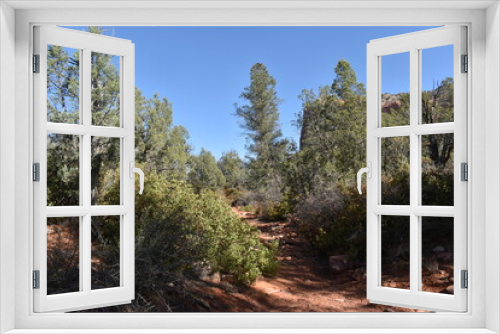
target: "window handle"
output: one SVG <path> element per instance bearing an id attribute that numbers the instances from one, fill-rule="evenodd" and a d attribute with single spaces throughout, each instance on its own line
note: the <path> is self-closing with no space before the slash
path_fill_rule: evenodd
<path id="1" fill-rule="evenodd" d="M 134 167 L 134 162 L 130 162 L 129 167 L 129 171 L 130 171 L 129 175 L 131 179 L 134 179 L 135 173 L 139 174 L 140 178 L 140 189 L 139 194 L 142 194 L 144 189 L 144 172 L 139 168 Z"/>
<path id="2" fill-rule="evenodd" d="M 359 194 L 362 194 L 361 187 L 361 181 L 362 175 L 363 173 L 367 173 L 367 178 L 371 178 L 371 162 L 368 162 L 368 167 L 362 168 L 357 172 L 357 187 Z"/>

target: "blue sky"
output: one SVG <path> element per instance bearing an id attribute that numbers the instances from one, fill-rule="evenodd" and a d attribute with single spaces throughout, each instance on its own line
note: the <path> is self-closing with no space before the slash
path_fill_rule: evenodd
<path id="1" fill-rule="evenodd" d="M 324 85 L 331 85 L 334 77 L 334 68 L 338 61 L 343 58 L 349 61 L 357 73 L 358 81 L 366 83 L 366 44 L 371 40 L 426 29 L 430 27 L 107 27 L 105 34 L 131 40 L 136 46 L 136 85 L 147 98 L 158 92 L 173 104 L 174 123 L 187 127 L 191 137 L 190 142 L 196 154 L 203 147 L 211 152 L 218 158 L 224 150 L 236 149 L 241 156 L 245 156 L 245 137 L 238 125 L 234 104 L 245 103 L 238 98 L 244 87 L 249 86 L 249 69 L 257 62 L 264 63 L 273 77 L 277 80 L 277 92 L 283 102 L 280 106 L 280 121 L 284 136 L 298 140 L 298 130 L 291 124 L 302 107 L 298 96 L 303 89 L 316 89 Z M 425 50 L 423 61 L 423 89 L 431 89 L 434 81 L 453 75 L 450 53 L 453 47 L 441 47 L 431 51 Z M 389 60 L 382 60 L 382 88 L 384 92 L 396 93 L 409 90 L 409 71 L 407 57 L 398 55 Z"/>

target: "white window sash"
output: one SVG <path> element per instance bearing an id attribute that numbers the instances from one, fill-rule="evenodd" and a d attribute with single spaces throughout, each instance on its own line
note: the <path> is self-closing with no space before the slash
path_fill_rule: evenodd
<path id="1" fill-rule="evenodd" d="M 467 100 L 467 74 L 461 73 L 461 54 L 467 54 L 466 45 L 466 28 L 459 26 L 438 28 L 371 41 L 367 47 L 367 160 L 372 166 L 372 177 L 367 180 L 367 298 L 374 303 L 407 307 L 420 309 L 463 312 L 467 310 L 467 290 L 461 288 L 461 270 L 467 270 L 467 182 L 462 182 L 460 176 L 461 162 L 467 162 L 467 124 L 466 120 Z M 420 68 L 420 50 L 454 44 L 454 123 L 420 124 L 421 88 Z M 454 217 L 454 295 L 450 295 L 420 291 L 422 272 L 420 217 L 424 216 L 445 217 Z M 421 150 L 420 135 L 454 133 L 454 206 L 447 207 L 433 206 L 422 206 L 419 202 L 419 194 L 421 187 Z M 381 76 L 381 56 L 409 52 L 410 56 L 410 126 L 381 127 L 380 98 Z M 410 216 L 410 290 L 381 286 L 381 232 L 381 215 L 393 215 Z M 407 135 L 410 139 L 410 205 L 381 205 L 381 165 L 380 138 Z"/>
<path id="2" fill-rule="evenodd" d="M 134 67 L 134 44 L 126 40 L 68 29 L 42 26 L 35 27 L 34 46 L 34 53 L 40 55 L 40 73 L 33 73 L 34 87 L 34 162 L 40 163 L 40 182 L 34 182 L 34 270 L 40 270 L 40 288 L 34 290 L 34 312 L 64 312 L 127 303 L 135 298 L 134 251 L 134 180 L 128 177 L 129 162 L 134 162 L 135 104 Z M 80 50 L 80 124 L 47 123 L 47 45 L 56 45 Z M 79 291 L 70 293 L 47 295 L 47 228 L 46 222 L 48 217 L 80 217 L 79 264 Z M 80 139 L 80 190 L 80 206 L 47 207 L 47 133 L 79 135 Z M 91 52 L 97 52 L 119 56 L 121 60 L 120 72 L 120 100 L 121 126 L 116 128 L 91 125 Z M 120 215 L 120 286 L 106 289 L 92 290 L 91 285 L 91 216 Z M 120 182 L 121 204 L 113 206 L 91 206 L 91 136 L 96 136 L 120 138 Z"/>

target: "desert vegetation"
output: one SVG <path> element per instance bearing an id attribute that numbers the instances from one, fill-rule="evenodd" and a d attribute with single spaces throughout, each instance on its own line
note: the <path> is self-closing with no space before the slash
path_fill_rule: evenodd
<path id="1" fill-rule="evenodd" d="M 352 270 L 363 268 L 366 254 L 366 201 L 355 190 L 355 173 L 365 165 L 366 143 L 366 95 L 364 85 L 357 81 L 356 73 L 347 60 L 341 59 L 334 69 L 331 83 L 316 90 L 304 89 L 298 98 L 302 99 L 302 110 L 298 112 L 294 124 L 301 135 L 298 143 L 281 135 L 280 100 L 275 80 L 264 63 L 256 63 L 251 67 L 248 87 L 242 87 L 241 97 L 245 102 L 228 111 L 238 122 L 247 139 L 246 156 L 242 157 L 232 146 L 218 159 L 203 147 L 197 155 L 190 145 L 188 129 L 173 122 L 173 106 L 166 97 L 157 94 L 148 98 L 137 87 L 135 95 L 136 164 L 146 173 L 144 194 L 136 197 L 136 298 L 132 304 L 108 308 L 104 311 L 152 312 L 189 311 L 204 310 L 205 298 L 199 291 L 201 281 L 225 281 L 235 286 L 249 287 L 260 277 L 276 275 L 280 269 L 280 238 L 262 240 L 258 225 L 243 217 L 241 211 L 261 222 L 287 222 L 294 225 L 293 238 L 300 241 L 316 257 L 345 256 Z M 48 120 L 67 123 L 78 123 L 78 53 L 51 45 L 48 50 Z M 78 137 L 49 134 L 47 140 L 48 178 L 51 182 L 48 191 L 48 205 L 77 205 L 79 183 L 78 158 Z M 426 205 L 453 205 L 453 135 L 429 135 L 422 137 L 423 157 L 423 200 Z M 74 291 L 77 276 L 78 230 L 70 219 L 48 222 L 49 289 L 53 294 Z M 120 195 L 119 141 L 95 137 L 92 141 L 92 203 L 101 205 L 118 204 Z M 386 138 L 382 143 L 382 197 L 385 204 L 408 204 L 409 196 L 409 144 L 406 138 Z M 104 120 L 108 123 L 119 120 L 119 72 L 109 55 L 95 53 L 92 58 L 92 114 L 96 121 Z M 92 224 L 93 256 L 93 288 L 111 287 L 119 274 L 119 224 Z M 447 78 L 422 95 L 423 123 L 453 121 L 453 79 Z M 382 251 L 391 259 L 387 264 L 387 279 L 391 282 L 405 279 L 396 273 L 409 259 L 404 250 L 409 241 L 396 218 L 383 220 L 387 248 Z M 409 93 L 384 94 L 382 98 L 383 126 L 401 125 L 409 116 Z M 425 253 L 426 270 L 430 276 L 451 268 L 449 264 L 440 267 L 436 252 L 431 249 Z M 452 253 L 452 240 L 429 238 L 429 246 L 443 248 L 442 253 Z M 446 235 L 435 230 L 436 224 L 427 224 L 427 235 Z M 102 33 L 102 28 L 90 27 L 89 32 Z"/>

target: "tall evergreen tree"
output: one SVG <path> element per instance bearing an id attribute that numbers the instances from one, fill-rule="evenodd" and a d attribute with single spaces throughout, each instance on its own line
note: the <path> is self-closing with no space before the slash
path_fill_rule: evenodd
<path id="1" fill-rule="evenodd" d="M 79 94 L 79 53 L 71 51 L 62 47 L 50 45 L 47 51 L 47 121 L 59 123 L 76 124 L 81 122 L 79 115 L 79 105 L 80 101 Z M 48 179 L 47 198 L 48 205 L 79 205 L 79 140 L 78 136 L 47 134 L 47 175 Z"/>
<path id="2" fill-rule="evenodd" d="M 91 52 L 91 105 L 92 125 L 120 127 L 120 68 L 119 57 L 107 54 L 96 52 Z M 117 176 L 115 172 L 118 169 L 120 161 L 120 140 L 116 138 L 110 138 L 93 136 L 91 144 L 92 156 L 91 184 L 92 204 L 119 204 L 119 199 L 111 200 L 101 198 L 105 194 L 110 184 L 116 180 Z M 97 34 L 104 34 L 104 27 L 89 27 L 87 31 Z"/>
<path id="3" fill-rule="evenodd" d="M 335 110 L 334 114 L 336 151 L 334 163 L 339 176 L 339 181 L 350 182 L 354 182 L 355 172 L 365 165 L 366 149 L 366 93 L 362 83 L 358 83 L 355 72 L 348 61 L 342 59 L 338 63 L 335 69 L 336 77 L 332 85 L 332 89 L 337 98 L 336 102 L 341 106 Z"/>
<path id="4" fill-rule="evenodd" d="M 236 114 L 241 120 L 240 125 L 247 136 L 248 163 L 249 177 L 249 187 L 256 189 L 264 189 L 268 187 L 270 180 L 279 178 L 281 165 L 285 159 L 288 142 L 282 138 L 282 134 L 279 123 L 279 113 L 278 106 L 281 102 L 277 95 L 276 88 L 276 81 L 269 73 L 265 65 L 261 63 L 255 63 L 250 70 L 250 85 L 246 87 L 240 97 L 246 100 L 248 103 L 242 106 L 236 106 Z"/>

